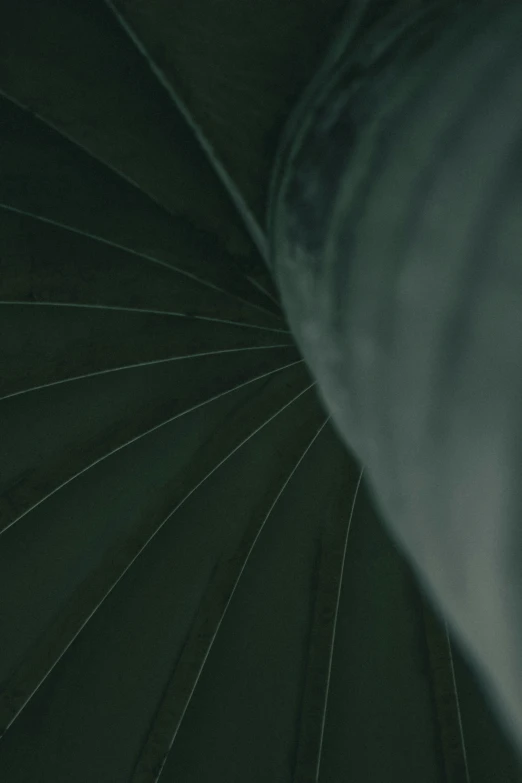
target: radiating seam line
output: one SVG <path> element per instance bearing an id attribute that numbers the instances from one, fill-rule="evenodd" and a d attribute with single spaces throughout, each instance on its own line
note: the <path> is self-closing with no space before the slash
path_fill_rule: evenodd
<path id="1" fill-rule="evenodd" d="M 239 449 L 286 409 L 316 384 L 313 382 L 271 416 L 261 425 L 251 433 L 196 484 L 164 519 L 137 552 L 124 569 L 117 579 L 89 614 L 75 634 L 71 638 L 56 660 L 5 727 L 0 736 L 0 740 L 19 716 L 23 710 L 49 676 L 90 620 L 113 591 L 134 563 L 168 521 L 176 512 L 209 477 L 216 471 Z M 274 373 L 268 373 L 263 376 L 258 376 L 261 378 Z"/>
<path id="2" fill-rule="evenodd" d="M 136 190 L 152 202 L 152 203 L 170 216 L 176 218 L 183 217 L 170 210 L 167 206 L 146 190 L 131 177 L 105 159 L 101 157 L 74 137 L 70 135 L 63 129 L 59 127 L 49 118 L 47 118 L 34 109 L 20 101 L 0 88 L 0 96 L 16 106 L 25 113 L 36 119 L 78 149 L 114 174 Z"/>
<path id="3" fill-rule="evenodd" d="M 447 644 L 449 655 L 456 704 L 458 719 L 460 736 L 464 762 L 466 779 L 466 783 L 470 783 L 470 777 L 464 733 L 460 703 L 458 692 L 451 641 L 447 624 L 444 620 L 444 625 Z"/>
<path id="4" fill-rule="evenodd" d="M 289 344 L 278 344 L 263 346 L 251 346 L 192 354 L 185 355 L 153 360 L 115 367 L 81 375 L 65 378 L 14 392 L 0 397 L 0 402 L 14 397 L 52 387 L 66 383 L 96 377 L 110 373 L 145 367 L 158 365 L 164 363 L 189 359 L 246 351 L 277 349 L 291 347 L 296 347 L 291 343 Z"/>
<path id="5" fill-rule="evenodd" d="M 4 534 L 10 528 L 38 506 L 72 481 L 101 462 L 140 439 L 149 435 L 155 431 L 177 419 L 194 411 L 222 397 L 256 381 L 269 376 L 300 363 L 305 360 L 301 359 L 270 371 L 223 392 L 179 413 L 155 426 L 145 432 L 138 435 L 100 457 L 77 473 L 72 476 L 23 512 L 20 516 L 13 520 L 6 526 L 0 530 L 0 536 Z"/>
<path id="6" fill-rule="evenodd" d="M 44 301 L 8 300 L 0 300 L 0 306 L 6 306 L 10 305 L 36 307 L 41 306 L 46 307 L 62 307 L 108 311 L 136 313 L 150 315 L 158 315 L 182 318 L 193 320 L 201 320 L 253 329 L 257 329 L 279 333 L 291 333 L 287 330 L 272 328 L 224 319 L 207 316 L 194 315 L 180 312 L 134 308 L 119 306 L 100 305 L 83 303 L 75 303 Z"/>
<path id="7" fill-rule="evenodd" d="M 239 582 L 253 550 L 272 512 L 290 481 L 308 452 L 330 419 L 328 417 L 313 437 L 307 446 L 280 489 L 261 524 L 243 562 L 241 568 L 230 593 L 219 621 L 213 633 L 204 657 L 185 703 L 184 708 L 179 718 L 173 735 L 156 777 L 154 783 L 158 782 L 161 776 L 171 749 L 174 743 L 181 724 L 202 672 L 207 659 Z M 297 396 L 299 397 L 315 385 L 315 382 Z"/>
<path id="8" fill-rule="evenodd" d="M 0 202 L 0 209 L 22 215 L 42 222 L 89 239 L 130 254 L 142 260 L 155 264 L 172 272 L 190 279 L 197 283 L 231 297 L 255 309 L 259 310 L 272 316 L 281 319 L 280 315 L 262 306 L 242 297 L 190 272 L 148 254 L 125 245 L 121 245 L 115 242 L 77 227 L 67 225 L 58 221 Z"/>
<path id="9" fill-rule="evenodd" d="M 211 164 L 221 180 L 229 196 L 235 205 L 249 233 L 265 262 L 268 256 L 267 238 L 232 178 L 215 152 L 211 143 L 176 92 L 163 70 L 158 66 L 137 34 L 121 12 L 116 7 L 112 0 L 104 0 L 111 10 L 131 40 L 142 55 L 159 82 L 169 95 L 174 104 L 180 112 L 191 129 Z"/>
<path id="10" fill-rule="evenodd" d="M 364 465 L 361 470 L 354 494 L 353 500 L 346 533 L 342 563 L 337 594 L 336 605 L 333 623 L 332 634 L 328 665 L 324 708 L 322 714 L 320 738 L 315 775 L 315 781 L 319 781 L 319 776 L 322 753 L 327 710 L 332 668 L 333 656 L 340 603 L 348 541 L 353 518 L 356 501 L 364 470 Z"/>
<path id="11" fill-rule="evenodd" d="M 264 287 L 260 282 L 256 280 L 253 276 L 245 274 L 245 278 L 255 287 L 280 308 L 280 304 L 274 296 L 266 289 Z M 276 317 L 279 317 L 276 313 Z"/>

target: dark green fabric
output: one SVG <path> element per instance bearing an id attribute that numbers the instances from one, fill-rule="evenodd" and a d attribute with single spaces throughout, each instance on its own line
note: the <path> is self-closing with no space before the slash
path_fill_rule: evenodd
<path id="1" fill-rule="evenodd" d="M 386 24 L 362 45 L 370 60 L 423 0 L 393 2 L 395 20 L 386 33 L 388 3 L 359 0 L 6 0 L 0 3 L 0 782 L 11 783 L 363 783 L 522 783 L 521 767 L 468 661 L 390 531 L 360 460 L 332 424 L 317 384 L 293 336 L 269 267 L 266 209 L 280 136 L 300 96 L 308 104 L 321 89 L 324 68 L 340 66 L 349 40 L 356 46 L 359 23 L 371 33 L 378 18 Z M 286 134 L 292 140 L 304 119 L 302 111 Z"/>

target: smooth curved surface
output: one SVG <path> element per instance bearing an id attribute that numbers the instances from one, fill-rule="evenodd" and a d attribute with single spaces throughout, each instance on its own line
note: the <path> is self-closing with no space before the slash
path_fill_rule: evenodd
<path id="1" fill-rule="evenodd" d="M 521 556 L 522 246 L 522 12 L 518 4 L 431 2 L 404 15 L 390 13 L 369 21 L 335 65 L 321 75 L 322 87 L 301 116 L 300 130 L 277 164 L 271 216 L 272 264 L 289 321 L 338 431 L 362 461 L 384 519 L 476 665 L 505 724 L 522 749 L 522 560 Z M 383 41 L 391 29 L 386 45 L 372 53 L 371 40 Z"/>

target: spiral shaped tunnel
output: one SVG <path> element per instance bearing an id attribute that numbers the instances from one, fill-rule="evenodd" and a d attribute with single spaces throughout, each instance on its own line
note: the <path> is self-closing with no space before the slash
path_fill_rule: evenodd
<path id="1" fill-rule="evenodd" d="M 416 3 L 400 3 L 390 23 L 380 4 L 300 1 L 298 9 L 286 3 L 128 1 L 20 0 L 2 4 L 0 18 L 0 779 L 6 783 L 160 783 L 402 781 L 441 783 L 522 781 L 521 765 L 475 672 L 386 521 L 357 437 L 347 442 L 298 323 L 280 263 L 284 242 L 271 248 L 264 212 L 285 192 L 277 162 L 291 172 L 287 156 L 304 115 L 362 26 L 384 41 L 398 32 L 397 20 Z"/>

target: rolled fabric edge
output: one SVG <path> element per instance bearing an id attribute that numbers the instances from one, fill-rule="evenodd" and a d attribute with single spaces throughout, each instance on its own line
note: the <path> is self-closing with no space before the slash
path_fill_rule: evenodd
<path id="1" fill-rule="evenodd" d="M 522 754 L 522 252 L 522 7 L 489 3 L 428 3 L 401 20 L 396 9 L 366 28 L 333 65 L 304 107 L 297 107 L 293 143 L 286 141 L 274 177 L 268 222 L 271 262 L 289 323 L 339 434 L 362 462 L 383 519 L 424 586 L 446 618 L 481 677 L 499 718 Z M 367 56 L 369 40 L 379 41 L 388 30 L 387 44 Z"/>

